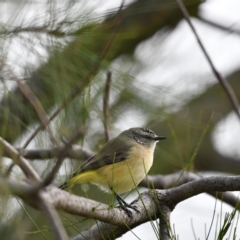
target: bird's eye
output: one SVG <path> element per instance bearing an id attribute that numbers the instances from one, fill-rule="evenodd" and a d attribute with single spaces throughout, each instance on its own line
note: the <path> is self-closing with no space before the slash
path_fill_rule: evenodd
<path id="1" fill-rule="evenodd" d="M 143 129 L 143 131 L 149 135 L 155 136 L 153 135 L 155 135 L 153 131 L 149 129 Z"/>

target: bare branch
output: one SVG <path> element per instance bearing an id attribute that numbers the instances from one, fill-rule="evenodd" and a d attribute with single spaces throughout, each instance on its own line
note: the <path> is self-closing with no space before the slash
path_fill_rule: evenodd
<path id="1" fill-rule="evenodd" d="M 47 190 L 43 192 L 43 196 L 45 200 L 49 202 L 59 210 L 63 210 L 69 213 L 99 220 L 113 225 L 122 226 L 126 225 L 131 226 L 137 224 L 140 222 L 145 222 L 149 221 L 149 215 L 156 219 L 155 215 L 158 213 L 157 206 L 150 198 L 147 192 L 141 196 L 142 199 L 148 211 L 148 215 L 141 201 L 141 200 L 134 202 L 134 206 L 136 206 L 140 213 L 132 211 L 132 218 L 129 218 L 127 214 L 121 209 L 115 208 L 111 208 L 107 205 L 102 203 L 97 202 L 93 200 L 74 195 L 67 192 L 51 186 L 49 186 Z"/>
<path id="2" fill-rule="evenodd" d="M 57 239 L 61 240 L 65 240 L 67 235 L 63 226 L 55 210 L 51 205 L 51 204 L 47 202 L 41 197 L 40 193 L 35 194 L 32 184 L 28 183 L 18 183 L 18 181 L 17 180 L 9 179 L 8 180 L 4 179 L 0 176 L 0 185 L 1 191 L 3 194 L 4 190 L 9 193 L 17 196 L 22 198 L 25 202 L 29 203 L 33 206 L 38 208 L 44 211 L 48 217 L 49 220 Z"/>
<path id="3" fill-rule="evenodd" d="M 30 32 L 38 33 L 42 33 L 50 35 L 57 37 L 64 37 L 70 34 L 66 34 L 66 32 L 59 30 L 61 29 L 56 28 L 51 30 L 46 28 L 48 27 L 47 26 L 44 26 L 40 27 L 16 27 L 11 30 L 6 29 L 6 26 L 4 30 L 0 32 L 0 35 L 5 35 L 16 34 Z"/>
<path id="4" fill-rule="evenodd" d="M 170 222 L 170 216 L 172 209 L 170 209 L 167 205 L 163 204 L 161 204 L 161 208 L 160 221 L 159 225 L 160 229 L 160 239 L 165 240 L 170 240 L 171 238 L 170 231 L 171 227 Z"/>
<path id="5" fill-rule="evenodd" d="M 157 196 L 159 203 L 155 205 L 157 211 L 154 216 L 149 214 L 148 221 L 150 219 L 155 220 L 157 214 L 160 218 L 159 205 L 167 206 L 171 211 L 176 204 L 200 193 L 218 191 L 216 192 L 227 191 L 236 191 L 240 190 L 240 177 L 210 177 L 208 178 L 202 178 L 182 185 L 178 187 L 167 189 L 169 190 L 154 190 L 153 192 L 149 191 L 153 196 Z M 126 225 L 118 226 L 112 226 L 106 223 L 95 225 L 74 238 L 74 240 L 78 240 L 85 239 L 85 236 L 95 240 L 105 239 L 107 235 L 108 236 L 116 238 L 121 236 L 128 231 L 139 225 L 144 222 L 139 220 L 138 224 L 134 223 L 132 226 L 130 221 L 126 228 Z M 141 197 L 146 195 L 150 198 L 143 197 L 144 206 L 148 206 L 147 201 L 153 202 L 149 196 L 148 192 L 141 193 Z M 233 206 L 239 209 L 238 199 Z M 137 199 L 132 204 L 136 205 L 141 200 Z M 140 210 L 142 206 L 140 203 L 141 206 L 137 205 Z M 147 211 L 152 209 L 146 207 Z M 102 234 L 106 233 L 106 235 Z"/>
<path id="6" fill-rule="evenodd" d="M 61 153 L 65 147 L 66 146 L 60 146 L 59 148 L 53 147 L 54 148 L 44 149 L 17 149 L 17 151 L 20 151 L 21 155 L 25 158 L 29 160 L 41 159 L 44 160 L 54 158 L 58 158 Z M 81 159 L 85 160 L 90 157 L 94 155 L 95 153 L 89 150 L 90 149 L 83 148 L 78 145 L 71 145 L 71 146 L 66 156 L 67 157 L 75 159 Z M 5 150 L 2 154 L 7 157 L 11 157 L 8 152 L 5 152 Z"/>
<path id="7" fill-rule="evenodd" d="M 138 208 L 139 213 L 129 210 L 133 213 L 131 219 L 122 209 L 112 208 L 105 204 L 100 203 L 93 200 L 77 196 L 49 185 L 45 190 L 40 192 L 42 199 L 59 210 L 63 210 L 69 213 L 99 220 L 109 224 L 117 226 L 111 228 L 115 237 L 119 237 L 116 233 L 121 233 L 126 232 L 135 227 L 145 222 L 159 218 L 161 215 L 165 216 L 165 225 L 168 226 L 170 219 L 170 213 L 178 203 L 198 194 L 213 191 L 236 191 L 240 190 L 240 177 L 212 177 L 199 179 L 174 188 L 171 188 L 167 190 L 150 190 L 141 194 L 141 197 L 140 197 L 131 203 Z M 23 198 L 28 203 L 35 207 L 39 207 L 36 203 L 36 194 L 31 191 L 32 187 L 30 184 L 23 183 L 20 187 L 15 184 L 12 187 L 10 179 L 6 185 L 4 180 L 0 178 L 0 187 L 9 186 L 12 193 Z M 96 233 L 92 233 L 93 227 L 89 230 L 93 235 Z M 161 238 L 165 234 L 165 230 L 161 234 Z M 19 190 L 22 186 L 24 190 Z M 239 205 L 236 205 L 237 209 L 239 209 Z M 97 231 L 101 231 L 100 227 Z M 26 198 L 26 193 L 28 194 Z"/>
<path id="8" fill-rule="evenodd" d="M 104 119 L 103 121 L 104 123 L 105 137 L 107 143 L 110 139 L 109 134 L 108 121 L 109 123 L 109 100 L 110 90 L 112 74 L 113 73 L 109 72 L 107 73 L 107 77 L 105 89 L 103 99 L 103 110 Z"/>
<path id="9" fill-rule="evenodd" d="M 115 209 L 109 209 L 107 205 L 98 203 L 92 200 L 88 200 L 87 202 L 82 198 L 72 195 L 58 194 L 57 195 L 58 200 L 56 200 L 56 194 L 51 189 L 50 196 L 46 196 L 57 207 L 70 213 L 77 214 L 81 213 L 82 216 L 94 218 L 114 225 L 121 226 L 127 225 L 130 229 L 146 221 L 149 221 L 149 217 L 153 220 L 160 214 L 159 205 L 165 204 L 169 209 L 173 209 L 176 204 L 200 193 L 214 191 L 236 191 L 240 190 L 240 177 L 208 177 L 210 178 L 199 179 L 185 184 L 178 187 L 165 190 L 155 190 L 142 193 L 141 195 L 142 201 L 140 199 L 135 200 L 132 204 L 136 206 L 141 213 L 132 212 L 133 216 L 130 220 L 121 210 Z M 156 196 L 160 203 L 151 200 Z M 147 209 L 148 214 L 146 214 L 145 209 Z M 142 204 L 143 201 L 145 208 Z"/>
<path id="10" fill-rule="evenodd" d="M 163 175 L 159 174 L 154 176 L 148 175 L 147 178 L 143 179 L 139 186 L 141 186 L 153 189 L 164 189 L 171 188 L 175 185 L 176 186 L 178 186 L 191 181 L 202 178 L 199 174 L 194 173 L 190 172 L 185 172 L 182 174 L 182 171 L 177 171 L 179 172 L 171 173 L 173 174 Z M 181 176 L 180 180 L 179 177 L 179 176 Z"/>
<path id="11" fill-rule="evenodd" d="M 32 187 L 31 192 L 32 190 L 31 194 L 37 193 L 38 191 L 51 183 L 55 177 L 59 170 L 62 164 L 62 163 L 66 156 L 70 147 L 71 147 L 72 142 L 74 142 L 78 137 L 79 139 L 79 135 L 83 135 L 83 133 L 82 129 L 79 129 L 72 137 L 66 145 L 59 154 L 58 160 L 53 168 L 44 179 L 44 180 L 40 182 L 40 183 L 33 186 Z"/>
<path id="12" fill-rule="evenodd" d="M 59 145 L 54 136 L 49 125 L 50 123 L 50 121 L 40 101 L 39 100 L 30 88 L 26 83 L 23 83 L 13 74 L 14 79 L 17 83 L 19 88 L 25 96 L 29 101 L 34 108 L 42 124 L 46 129 L 47 130 L 51 140 L 54 145 L 59 146 Z"/>
<path id="13" fill-rule="evenodd" d="M 9 167 L 7 169 L 4 175 L 4 177 L 8 177 L 10 174 L 12 170 L 15 165 L 15 163 L 11 163 Z"/>
<path id="14" fill-rule="evenodd" d="M 6 179 L 1 176 L 0 177 L 0 185 L 1 193 L 3 193 L 5 192 L 9 194 L 9 193 L 16 196 L 20 197 L 23 199 L 28 199 L 30 195 L 31 193 L 32 195 L 32 185 L 29 183 L 25 183 L 21 182 L 21 183 L 15 179 Z M 33 201 L 33 199 L 30 200 Z"/>
<path id="15" fill-rule="evenodd" d="M 76 97 L 81 93 L 86 85 L 90 82 L 92 77 L 99 71 L 101 63 L 111 47 L 114 40 L 119 26 L 120 28 L 120 22 L 122 19 L 121 13 L 123 8 L 123 4 L 122 4 L 116 17 L 115 25 L 113 26 L 113 30 L 105 45 L 101 54 L 99 58 L 93 66 L 89 73 L 84 77 L 82 81 L 78 81 L 83 85 L 75 86 L 74 90 L 70 93 L 70 95 L 66 97 L 51 116 L 49 121 L 52 121 L 61 111 L 63 109 Z M 22 148 L 26 148 L 33 138 L 37 135 L 39 131 L 43 129 L 43 125 L 41 123 L 36 129 L 27 140 Z"/>
<path id="16" fill-rule="evenodd" d="M 240 35 L 240 30 L 234 29 L 232 28 L 233 24 L 227 27 L 222 25 L 222 24 L 215 22 L 211 20 L 207 19 L 202 16 L 199 16 L 198 14 L 197 18 L 201 20 L 201 21 L 210 25 L 219 29 L 226 31 L 230 33 L 235 33 L 239 35 Z"/>
<path id="17" fill-rule="evenodd" d="M 188 12 L 183 3 L 182 0 L 176 0 L 185 18 L 194 34 L 199 44 L 199 45 L 203 52 L 207 60 L 210 65 L 213 72 L 215 76 L 224 89 L 234 109 L 240 119 L 240 112 L 239 103 L 237 98 L 233 90 L 226 79 L 218 72 L 210 57 L 205 48 L 193 25 L 190 19 Z"/>
<path id="18" fill-rule="evenodd" d="M 7 152 L 11 158 L 14 162 L 15 164 L 19 165 L 19 166 L 27 177 L 39 182 L 41 179 L 39 175 L 37 173 L 28 162 L 25 158 L 21 156 L 17 150 L 10 144 L 2 138 L 0 136 L 0 142 L 2 145 L 4 149 L 4 152 Z"/>
<path id="19" fill-rule="evenodd" d="M 64 240 L 68 239 L 67 234 L 64 227 L 63 226 L 61 221 L 56 211 L 51 204 L 48 203 L 42 199 L 40 195 L 38 198 L 38 202 L 39 208 L 43 210 L 46 214 L 51 225 L 54 233 L 57 240 Z"/>
<path id="20" fill-rule="evenodd" d="M 169 198 L 171 198 L 173 204 L 176 204 L 189 198 L 197 195 L 204 192 L 212 192 L 239 191 L 240 189 L 240 177 L 238 176 L 225 177 L 221 176 L 213 176 L 215 177 L 202 178 L 182 185 L 175 188 L 168 189 Z"/>
<path id="21" fill-rule="evenodd" d="M 178 172 L 166 175 L 158 175 L 152 176 L 148 175 L 139 185 L 147 188 L 154 189 L 166 189 L 171 188 L 174 186 L 179 186 L 186 183 L 199 179 L 203 178 L 204 177 L 198 174 L 189 172 L 184 172 L 182 175 L 182 170 Z M 218 194 L 215 193 L 217 192 L 208 192 L 206 193 L 210 195 L 213 197 L 223 201 L 224 202 L 228 204 L 234 208 L 236 207 L 239 201 L 238 197 L 237 197 L 233 194 L 229 192 L 218 192 Z M 179 179 L 180 174 L 181 178 Z"/>
<path id="22" fill-rule="evenodd" d="M 81 127 L 71 138 L 67 144 L 65 146 L 60 153 L 57 161 L 51 172 L 49 172 L 49 173 L 46 177 L 39 185 L 40 186 L 36 187 L 40 189 L 48 185 L 53 181 L 61 166 L 68 152 L 68 151 L 71 147 L 72 143 L 82 135 L 84 134 L 84 132 Z"/>

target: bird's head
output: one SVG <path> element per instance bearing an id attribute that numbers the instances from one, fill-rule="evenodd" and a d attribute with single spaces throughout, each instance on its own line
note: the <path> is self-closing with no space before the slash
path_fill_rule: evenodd
<path id="1" fill-rule="evenodd" d="M 129 128 L 131 129 L 127 130 L 128 133 L 131 138 L 132 138 L 138 143 L 142 145 L 150 146 L 153 145 L 155 146 L 156 142 L 160 141 L 158 140 L 163 140 L 167 138 L 163 136 L 158 136 L 151 130 L 144 128 Z"/>

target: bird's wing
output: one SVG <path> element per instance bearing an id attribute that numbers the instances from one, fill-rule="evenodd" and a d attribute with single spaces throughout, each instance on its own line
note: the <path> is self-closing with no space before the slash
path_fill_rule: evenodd
<path id="1" fill-rule="evenodd" d="M 97 153 L 97 154 L 83 162 L 83 163 L 78 171 L 75 171 L 78 173 L 96 169 L 101 167 L 102 166 L 123 161 L 124 160 L 128 157 L 129 153 L 133 146 L 133 143 L 132 143 L 128 141 L 127 145 L 125 139 L 121 140 L 115 138 L 111 140 Z"/>
<path id="2" fill-rule="evenodd" d="M 106 155 L 96 156 L 96 155 L 88 162 L 80 167 L 79 172 L 85 172 L 85 171 L 97 169 L 101 167 L 106 165 L 120 162 L 128 158 L 128 153 L 124 152 L 117 152 L 111 155 L 107 154 Z"/>
<path id="3" fill-rule="evenodd" d="M 111 140 L 97 153 L 97 154 L 89 158 L 85 161 L 83 163 L 80 168 L 72 173 L 69 177 L 69 179 L 70 179 L 83 172 L 100 168 L 101 166 L 105 166 L 106 165 L 120 162 L 126 159 L 129 155 L 129 153 L 134 145 L 133 142 L 128 141 L 127 145 L 125 139 L 121 140 L 117 139 L 117 142 L 115 138 Z M 68 185 L 67 182 L 60 186 L 61 189 L 65 189 Z"/>

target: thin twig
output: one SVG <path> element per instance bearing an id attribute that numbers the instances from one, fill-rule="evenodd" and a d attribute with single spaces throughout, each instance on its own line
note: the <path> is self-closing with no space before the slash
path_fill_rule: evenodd
<path id="1" fill-rule="evenodd" d="M 3 144 L 4 150 L 4 151 L 8 152 L 9 156 L 11 156 L 12 160 L 19 166 L 27 177 L 32 179 L 36 181 L 40 181 L 41 179 L 39 175 L 37 173 L 24 157 L 22 157 L 16 149 L 10 144 L 7 141 L 0 137 L 0 142 L 2 146 Z"/>
<path id="2" fill-rule="evenodd" d="M 103 110 L 104 119 L 103 121 L 104 123 L 105 137 L 107 143 L 110 139 L 109 134 L 109 129 L 108 125 L 109 121 L 109 100 L 110 90 L 111 84 L 112 74 L 110 71 L 107 73 L 107 77 L 105 89 L 103 99 Z"/>
<path id="3" fill-rule="evenodd" d="M 219 29 L 226 31 L 230 33 L 234 33 L 240 35 L 240 30 L 234 29 L 231 27 L 235 24 L 232 24 L 228 27 L 224 26 L 221 24 L 213 21 L 209 19 L 207 19 L 202 16 L 199 16 L 198 14 L 197 18 L 203 22 L 208 24 Z"/>
<path id="4" fill-rule="evenodd" d="M 193 25 L 190 19 L 188 12 L 183 3 L 182 0 L 176 0 L 185 18 L 193 32 L 198 42 L 200 47 L 202 50 L 207 60 L 210 65 L 213 72 L 215 76 L 224 89 L 233 107 L 233 108 L 240 119 L 240 112 L 239 103 L 237 98 L 233 90 L 229 84 L 226 78 L 223 77 L 217 70 L 205 48 Z"/>
<path id="5" fill-rule="evenodd" d="M 21 152 L 21 156 L 29 160 L 36 160 L 34 159 L 46 160 L 56 158 L 58 158 L 65 146 L 62 146 L 58 148 L 56 147 L 45 149 L 20 149 L 16 148 L 16 150 Z M 95 153 L 89 150 L 90 149 L 83 148 L 78 145 L 74 144 L 76 145 L 72 145 L 68 152 L 66 156 L 67 157 L 79 160 L 79 159 L 84 160 L 85 160 L 94 155 Z M 3 156 L 12 158 L 10 157 L 12 156 L 8 153 L 10 152 L 3 151 L 2 154 Z"/>
<path id="6" fill-rule="evenodd" d="M 44 26 L 42 27 L 15 27 L 15 28 L 11 30 L 7 30 L 6 27 L 2 32 L 1 30 L 0 35 L 18 34 L 21 33 L 31 32 L 38 33 L 42 33 L 55 36 L 56 37 L 63 37 L 67 35 L 66 33 L 62 31 L 57 28 L 52 30 L 46 28 L 48 27 Z"/>
<path id="7" fill-rule="evenodd" d="M 72 143 L 77 139 L 85 133 L 81 127 L 70 139 L 60 153 L 57 161 L 55 165 L 51 171 L 44 179 L 35 189 L 36 191 L 48 185 L 53 181 L 61 166 L 68 152 L 71 147 Z"/>
<path id="8" fill-rule="evenodd" d="M 25 96 L 29 101 L 35 110 L 42 124 L 46 129 L 49 135 L 51 140 L 54 145 L 59 146 L 59 145 L 53 134 L 49 125 L 50 123 L 50 121 L 40 101 L 33 92 L 30 88 L 26 83 L 23 83 L 13 74 L 14 79 L 18 85 L 19 88 Z"/>
<path id="9" fill-rule="evenodd" d="M 15 163 L 11 163 L 9 167 L 7 169 L 4 175 L 6 177 L 8 177 L 10 174 L 12 170 L 15 165 Z"/>
<path id="10" fill-rule="evenodd" d="M 43 210 L 46 214 L 54 233 L 57 240 L 64 240 L 68 239 L 67 234 L 59 217 L 54 207 L 43 199 L 41 196 L 38 196 L 38 202 L 39 208 Z"/>
<path id="11" fill-rule="evenodd" d="M 121 13 L 124 5 L 122 2 L 122 4 L 117 15 L 114 27 L 112 33 L 108 39 L 105 46 L 104 47 L 102 53 L 99 58 L 93 66 L 89 73 L 84 77 L 82 81 L 78 81 L 82 83 L 81 87 L 81 89 L 79 85 L 76 86 L 69 96 L 66 97 L 51 116 L 49 121 L 52 121 L 61 111 L 63 109 L 78 95 L 82 92 L 83 88 L 89 83 L 92 77 L 93 76 L 97 73 L 100 67 L 100 65 L 102 61 L 108 52 L 115 38 L 115 36 L 117 32 L 120 25 L 119 23 L 121 19 Z M 22 148 L 26 148 L 28 145 L 32 140 L 44 126 L 40 124 L 27 140 Z"/>

